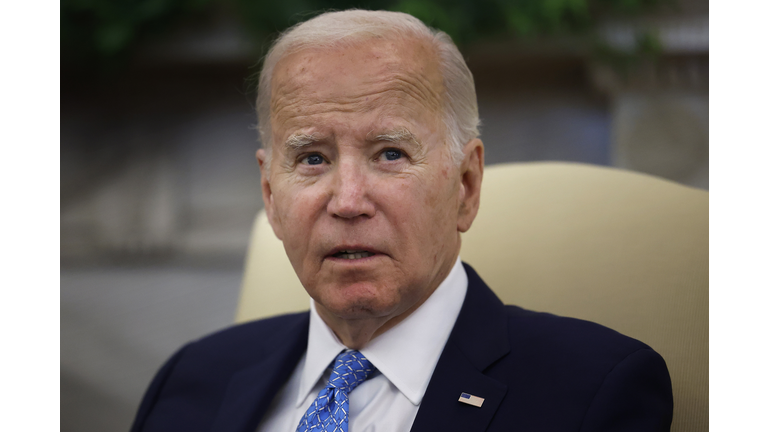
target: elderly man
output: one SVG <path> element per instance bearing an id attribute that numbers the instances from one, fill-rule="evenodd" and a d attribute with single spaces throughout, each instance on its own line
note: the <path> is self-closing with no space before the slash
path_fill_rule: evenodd
<path id="1" fill-rule="evenodd" d="M 459 51 L 444 33 L 432 31 L 410 15 L 388 12 L 347 11 L 324 14 L 290 29 L 275 44 L 266 58 L 260 79 L 257 104 L 263 148 L 257 151 L 266 213 L 311 301 L 311 312 L 278 317 L 238 326 L 189 344 L 170 359 L 152 383 L 139 410 L 133 431 L 346 431 L 669 430 L 672 409 L 671 388 L 664 360 L 647 346 L 596 324 L 503 306 L 475 272 L 459 260 L 460 233 L 469 229 L 478 210 L 483 168 L 483 146 L 478 137 L 478 114 L 472 77 Z"/>

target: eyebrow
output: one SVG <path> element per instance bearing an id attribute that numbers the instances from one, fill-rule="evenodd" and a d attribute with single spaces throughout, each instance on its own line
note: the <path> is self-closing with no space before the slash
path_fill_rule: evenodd
<path id="1" fill-rule="evenodd" d="M 317 136 L 312 134 L 305 134 L 299 133 L 290 136 L 285 142 L 285 146 L 295 150 L 313 144 L 319 140 Z"/>
<path id="2" fill-rule="evenodd" d="M 402 127 L 391 131 L 387 131 L 379 134 L 373 137 L 372 139 L 367 137 L 367 141 L 375 141 L 404 142 L 408 142 L 412 144 L 421 149 L 422 145 L 415 135 L 406 128 Z"/>
<path id="3" fill-rule="evenodd" d="M 365 141 L 374 142 L 382 141 L 395 142 L 407 142 L 413 144 L 420 150 L 423 146 L 413 133 L 404 127 L 380 133 L 371 138 L 367 136 Z M 284 145 L 289 148 L 295 150 L 311 145 L 321 140 L 321 138 L 314 134 L 297 133 L 287 138 Z M 367 135 L 371 135 L 372 131 Z"/>

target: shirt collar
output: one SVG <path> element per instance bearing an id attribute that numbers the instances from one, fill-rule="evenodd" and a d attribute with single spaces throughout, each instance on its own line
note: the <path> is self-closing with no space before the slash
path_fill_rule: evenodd
<path id="1" fill-rule="evenodd" d="M 468 285 L 468 279 L 459 257 L 449 274 L 428 299 L 418 308 L 401 322 L 374 339 L 360 351 L 412 404 L 419 405 L 423 397 L 432 374 L 462 306 Z M 317 313 L 313 300 L 311 303 L 308 347 L 297 399 L 297 408 L 304 401 L 336 356 L 346 348 Z"/>
<path id="2" fill-rule="evenodd" d="M 300 383 L 296 405 L 298 408 L 310 393 L 319 379 L 320 379 L 332 361 L 334 361 L 337 355 L 346 348 L 322 319 L 317 312 L 314 300 L 310 300 L 310 320 L 308 342 L 306 357 Z"/>

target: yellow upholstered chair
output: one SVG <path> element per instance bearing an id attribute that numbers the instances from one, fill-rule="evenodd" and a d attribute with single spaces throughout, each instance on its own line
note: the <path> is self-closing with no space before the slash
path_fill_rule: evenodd
<path id="1" fill-rule="evenodd" d="M 647 343 L 665 358 L 671 375 L 675 402 L 672 431 L 704 431 L 708 429 L 708 193 L 651 176 L 610 168 L 570 163 L 522 163 L 490 166 L 486 168 L 479 213 L 472 227 L 463 237 L 461 257 L 474 268 L 505 303 L 594 321 Z M 279 241 L 275 237 L 262 211 L 256 219 L 248 254 L 240 304 L 236 320 L 240 322 L 281 313 L 308 309 L 309 300 L 292 269 Z"/>

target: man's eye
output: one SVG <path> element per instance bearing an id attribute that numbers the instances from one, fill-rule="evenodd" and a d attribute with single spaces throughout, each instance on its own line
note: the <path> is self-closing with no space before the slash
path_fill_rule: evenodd
<path id="1" fill-rule="evenodd" d="M 402 153 L 400 150 L 390 149 L 386 150 L 383 154 L 386 160 L 390 160 L 391 161 L 399 159 L 402 157 Z"/>
<path id="2" fill-rule="evenodd" d="M 323 163 L 323 158 L 321 155 L 317 154 L 313 154 L 305 157 L 304 160 L 307 164 L 312 165 L 318 165 Z"/>

